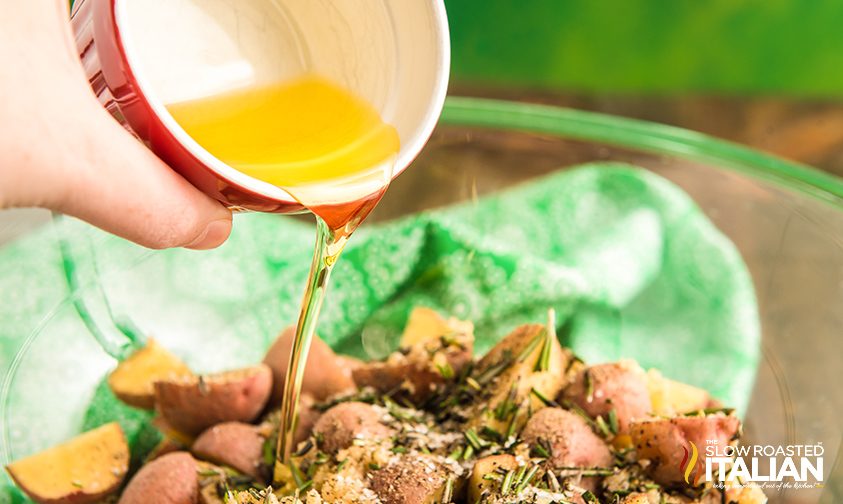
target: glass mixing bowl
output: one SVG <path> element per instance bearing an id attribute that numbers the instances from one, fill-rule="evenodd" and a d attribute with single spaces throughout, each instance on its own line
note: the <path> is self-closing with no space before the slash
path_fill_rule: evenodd
<path id="1" fill-rule="evenodd" d="M 843 392 L 838 384 L 843 376 L 843 309 L 843 182 L 832 176 L 687 130 L 561 108 L 465 98 L 450 98 L 438 130 L 419 159 L 394 184 L 371 218 L 373 222 L 466 200 L 554 171 L 589 161 L 623 161 L 644 167 L 680 185 L 740 250 L 750 270 L 757 293 L 763 333 L 762 361 L 745 419 L 745 442 L 766 445 L 823 444 L 826 488 L 768 491 L 772 502 L 843 502 L 841 455 Z M 81 284 L 79 294 L 36 309 L 44 316 L 31 322 L 32 329 L 3 344 L 17 349 L 0 387 L 0 460 L 4 463 L 54 444 L 79 432 L 88 403 L 101 379 L 114 363 L 91 336 L 76 312 L 74 301 L 104 291 L 110 304 L 98 307 L 128 314 L 147 331 L 197 369 L 214 370 L 256 362 L 285 320 L 292 320 L 297 307 L 279 306 L 277 294 L 252 290 L 255 271 L 230 269 L 228 259 L 250 253 L 236 241 L 211 252 L 169 251 L 173 254 L 195 254 L 195 269 L 188 271 L 173 270 L 160 254 L 135 247 L 76 223 L 65 228 L 74 233 L 91 234 L 91 250 L 100 250 L 107 240 L 111 254 L 98 262 L 98 275 L 80 270 Z M 165 275 L 180 291 L 179 303 L 155 301 Z M 300 247 L 305 258 L 311 246 L 311 236 L 289 237 L 284 246 Z M 251 244 L 251 250 L 280 245 L 269 236 L 265 242 Z M 44 251 L 44 260 L 59 260 L 57 251 Z M 54 287 L 65 279 L 44 280 Z M 297 294 L 304 284 L 289 286 Z"/>

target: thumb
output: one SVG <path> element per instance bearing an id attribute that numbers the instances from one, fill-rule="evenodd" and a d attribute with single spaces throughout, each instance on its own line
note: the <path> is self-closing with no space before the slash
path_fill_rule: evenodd
<path id="1" fill-rule="evenodd" d="M 75 169 L 57 201 L 56 210 L 82 219 L 107 231 L 147 247 L 158 249 L 180 246 L 199 250 L 217 247 L 225 241 L 231 232 L 232 222 L 231 212 L 220 203 L 199 191 L 165 164 L 103 111 L 92 112 L 91 120 L 97 124 L 84 130 L 81 149 L 74 149 L 74 162 L 65 165 L 75 165 Z"/>

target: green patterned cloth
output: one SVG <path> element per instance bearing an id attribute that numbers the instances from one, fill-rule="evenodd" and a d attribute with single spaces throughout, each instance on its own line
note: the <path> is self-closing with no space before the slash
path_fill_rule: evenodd
<path id="1" fill-rule="evenodd" d="M 337 266 L 319 328 L 322 337 L 341 352 L 380 358 L 393 347 L 412 306 L 425 305 L 475 322 L 479 352 L 486 349 L 518 323 L 545 320 L 548 307 L 556 308 L 560 337 L 590 363 L 633 357 L 645 367 L 657 367 L 667 376 L 707 388 L 724 402 L 745 410 L 759 359 L 759 322 L 751 278 L 735 246 L 718 231 L 686 194 L 669 182 L 649 172 L 620 164 L 601 164 L 558 173 L 481 200 L 413 216 L 379 226 L 364 226 L 351 242 Z M 5 371 L 27 335 L 40 327 L 7 397 L 7 456 L 19 456 L 86 428 L 114 419 L 121 420 L 134 441 L 147 438 L 146 415 L 119 405 L 104 386 L 92 392 L 113 361 L 97 348 L 67 302 L 55 240 L 56 232 L 69 232 L 73 240 L 91 240 L 106 291 L 115 311 L 128 316 L 202 372 L 256 361 L 281 327 L 294 321 L 310 260 L 314 228 L 293 219 L 251 214 L 237 217 L 234 234 L 226 245 L 213 253 L 172 250 L 152 253 L 75 222 L 42 231 L 0 251 L 0 364 Z"/>

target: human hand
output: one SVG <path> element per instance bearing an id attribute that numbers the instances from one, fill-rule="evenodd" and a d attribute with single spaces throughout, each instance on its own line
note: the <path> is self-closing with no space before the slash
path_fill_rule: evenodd
<path id="1" fill-rule="evenodd" d="M 29 0 L 15 3 L 0 16 L 0 32 L 4 35 L 0 50 L 0 208 L 39 206 L 75 216 L 105 230 L 151 248 L 185 247 L 195 249 L 215 248 L 225 241 L 231 230 L 231 212 L 222 205 L 193 187 L 120 126 L 100 105 L 90 88 L 78 58 L 69 23 L 66 0 Z"/>

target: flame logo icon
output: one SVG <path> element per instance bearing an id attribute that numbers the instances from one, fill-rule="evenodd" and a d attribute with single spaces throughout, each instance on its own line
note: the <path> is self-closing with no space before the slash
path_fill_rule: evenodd
<path id="1" fill-rule="evenodd" d="M 695 444 L 691 440 L 689 442 L 691 449 L 689 453 L 688 448 L 683 446 L 684 454 L 683 458 L 679 466 L 680 472 L 684 471 L 684 481 L 690 485 L 689 478 L 696 465 L 698 458 L 698 450 Z"/>

